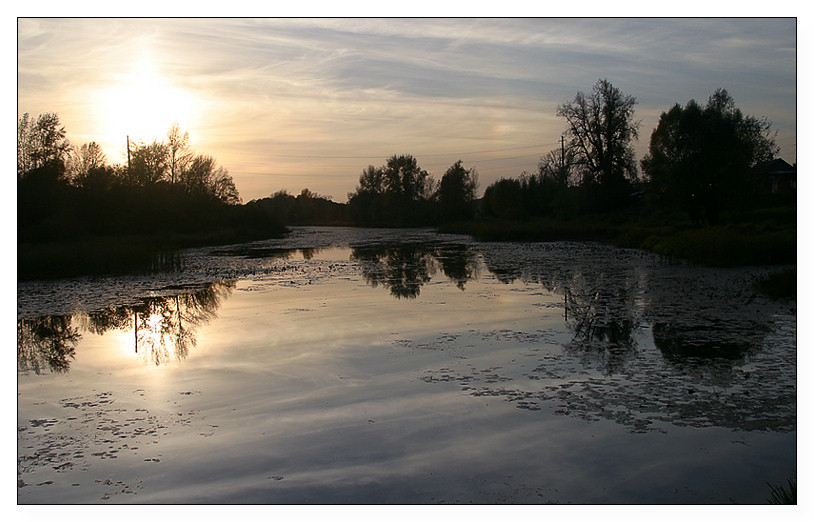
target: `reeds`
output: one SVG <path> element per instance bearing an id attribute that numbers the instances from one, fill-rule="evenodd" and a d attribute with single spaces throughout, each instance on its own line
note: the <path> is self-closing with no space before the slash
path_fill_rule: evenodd
<path id="1" fill-rule="evenodd" d="M 787 479 L 786 485 L 781 484 L 775 485 L 768 483 L 767 484 L 770 488 L 772 492 L 768 503 L 779 505 L 788 504 L 797 505 L 796 494 L 796 483 L 791 479 Z"/>

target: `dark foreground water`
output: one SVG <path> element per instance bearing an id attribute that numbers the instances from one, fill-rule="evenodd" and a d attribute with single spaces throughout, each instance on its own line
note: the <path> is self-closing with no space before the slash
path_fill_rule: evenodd
<path id="1" fill-rule="evenodd" d="M 186 251 L 184 272 L 154 276 L 18 284 L 17 467 L 19 503 L 737 503 L 767 503 L 771 484 L 797 477 L 796 302 L 771 301 L 756 293 L 752 283 L 769 269 L 719 270 L 672 264 L 648 253 L 583 243 L 487 244 L 425 231 L 299 228 L 287 239 Z"/>

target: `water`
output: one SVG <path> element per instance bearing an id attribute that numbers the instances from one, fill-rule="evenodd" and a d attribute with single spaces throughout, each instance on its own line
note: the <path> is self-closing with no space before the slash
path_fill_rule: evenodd
<path id="1" fill-rule="evenodd" d="M 298 227 L 287 239 L 186 251 L 183 272 L 151 276 L 18 284 L 18 503 L 725 503 L 767 503 L 770 483 L 796 476 L 796 302 L 770 301 L 754 292 L 753 282 L 768 269 L 709 269 L 668 263 L 650 253 L 582 243 L 489 244 L 423 230 L 397 231 Z"/>

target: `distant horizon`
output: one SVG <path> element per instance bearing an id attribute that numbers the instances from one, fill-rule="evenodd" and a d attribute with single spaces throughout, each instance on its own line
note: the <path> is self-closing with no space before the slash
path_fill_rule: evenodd
<path id="1" fill-rule="evenodd" d="M 578 91 L 589 92 L 600 77 L 637 99 L 635 119 L 641 120 L 635 158 L 641 161 L 660 114 L 676 103 L 703 102 L 718 88 L 726 88 L 744 114 L 770 119 L 781 149 L 779 157 L 793 164 L 797 162 L 797 20 L 793 18 L 681 19 L 614 18 L 610 19 L 349 19 L 318 18 L 278 19 L 137 19 L 19 18 L 18 23 L 17 115 L 56 112 L 75 146 L 94 141 L 101 145 L 110 164 L 126 162 L 126 140 L 149 142 L 163 139 L 173 121 L 188 133 L 193 150 L 212 156 L 231 174 L 244 201 L 266 197 L 283 189 L 295 195 L 305 188 L 342 204 L 356 187 L 360 173 L 367 165 L 382 166 L 392 154 L 411 154 L 437 181 L 456 160 L 479 171 L 480 193 L 495 180 L 536 171 L 540 157 L 557 148 L 566 123 L 555 115 L 557 106 L 572 100 Z"/>

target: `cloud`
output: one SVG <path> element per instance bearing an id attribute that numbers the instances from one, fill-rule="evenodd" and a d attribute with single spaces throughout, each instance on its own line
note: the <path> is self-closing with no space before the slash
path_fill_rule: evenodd
<path id="1" fill-rule="evenodd" d="M 219 158 L 232 173 L 245 200 L 285 188 L 295 192 L 304 187 L 341 196 L 354 188 L 359 173 L 368 163 L 381 164 L 390 153 L 413 153 L 439 176 L 459 152 L 514 148 L 540 144 L 539 156 L 554 148 L 564 127 L 556 117 L 556 106 L 572 99 L 578 90 L 587 91 L 602 77 L 638 99 L 637 114 L 643 121 L 637 153 L 641 157 L 661 111 L 692 98 L 704 100 L 718 87 L 727 88 L 743 111 L 775 120 L 788 160 L 796 160 L 796 21 L 792 19 L 510 19 L 330 19 L 179 19 L 20 19 L 18 27 L 18 101 L 21 112 L 58 112 L 70 134 L 93 136 L 92 122 L 84 115 L 93 108 L 92 89 L 122 77 L 130 61 L 147 56 L 173 88 L 195 100 L 195 121 L 178 123 L 189 129 L 193 145 Z M 484 187 L 500 176 L 516 176 L 537 166 L 534 154 L 520 159 L 507 152 L 505 161 L 497 161 L 499 154 L 468 155 L 463 158 L 479 164 Z M 286 180 L 274 178 L 277 171 L 291 176 Z M 124 142 L 115 136 L 111 146 Z M 298 186 L 277 186 L 278 181 Z"/>

